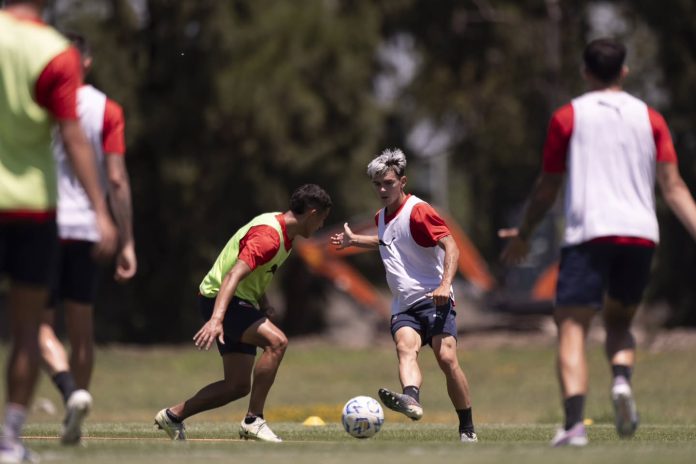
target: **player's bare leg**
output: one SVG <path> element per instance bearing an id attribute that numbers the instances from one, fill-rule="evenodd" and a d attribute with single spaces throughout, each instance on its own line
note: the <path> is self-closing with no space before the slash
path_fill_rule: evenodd
<path id="1" fill-rule="evenodd" d="M 77 388 L 88 390 L 90 384 L 94 362 L 94 352 L 93 305 L 81 303 L 75 301 L 67 300 L 64 305 L 66 329 L 69 339 L 71 351 L 70 354 L 70 369 L 74 376 Z"/>
<path id="2" fill-rule="evenodd" d="M 280 438 L 276 436 L 268 426 L 263 416 L 266 399 L 275 379 L 279 367 L 287 348 L 288 340 L 284 333 L 267 318 L 248 328 L 242 336 L 242 342 L 262 347 L 263 351 L 256 363 L 253 373 L 253 380 L 248 410 L 245 418 L 240 425 L 240 438 L 253 439 L 272 442 L 281 442 Z"/>
<path id="3" fill-rule="evenodd" d="M 605 353 L 612 369 L 613 379 L 611 390 L 611 396 L 615 412 L 615 423 L 618 435 L 624 438 L 632 437 L 638 426 L 639 420 L 631 385 L 631 377 L 636 355 L 635 348 L 635 340 L 631 332 L 631 326 L 632 320 L 637 310 L 637 305 L 623 305 L 619 301 L 606 297 L 603 317 L 606 330 Z"/>
<path id="4" fill-rule="evenodd" d="M 12 348 L 8 363 L 8 379 L 7 402 L 24 406 L 28 405 L 33 394 L 38 372 L 39 351 L 38 346 L 38 333 L 41 311 L 46 302 L 48 293 L 45 288 L 22 284 L 13 282 L 8 298 L 10 330 L 13 339 Z"/>
<path id="5" fill-rule="evenodd" d="M 53 328 L 54 318 L 54 311 L 50 310 L 43 311 L 42 322 L 39 334 L 39 342 L 43 364 L 63 396 L 66 407 L 66 413 L 63 423 L 61 438 L 63 444 L 73 445 L 79 443 L 82 435 L 82 424 L 92 408 L 92 398 L 87 390 L 90 381 L 93 364 L 93 309 L 91 305 L 70 301 L 66 301 L 64 305 L 66 325 L 71 347 L 70 363 L 61 341 L 57 337 Z"/>
<path id="6" fill-rule="evenodd" d="M 471 403 L 468 382 L 466 377 L 458 362 L 456 347 L 456 339 L 450 335 L 441 335 L 433 337 L 432 344 L 433 350 L 439 366 L 446 378 L 447 388 L 448 394 L 453 404 L 456 409 L 462 409 L 471 407 Z"/>
<path id="7" fill-rule="evenodd" d="M 287 348 L 288 342 L 287 338 L 283 332 L 269 320 L 265 319 L 257 326 L 250 327 L 242 336 L 242 342 L 262 347 L 263 352 L 256 363 L 253 373 L 253 380 L 248 413 L 262 415 L 264 410 L 265 402 Z"/>
<path id="8" fill-rule="evenodd" d="M 166 432 L 172 440 L 186 440 L 185 427 L 183 421 L 187 418 L 198 413 L 220 407 L 247 395 L 251 388 L 250 378 L 254 362 L 254 355 L 242 353 L 224 353 L 222 357 L 224 376 L 222 380 L 206 385 L 193 396 L 185 401 L 159 411 L 155 418 L 155 425 Z"/>
<path id="9" fill-rule="evenodd" d="M 55 314 L 55 310 L 43 310 L 42 319 L 39 331 L 39 342 L 42 364 L 45 371 L 52 377 L 61 372 L 68 372 L 70 368 L 68 361 L 68 356 L 62 343 L 57 337 L 53 329 Z"/>
<path id="10" fill-rule="evenodd" d="M 395 339 L 398 361 L 399 377 L 402 387 L 411 386 L 421 387 L 422 382 L 422 375 L 417 361 L 422 342 L 421 338 L 417 331 L 409 327 L 402 327 L 395 333 Z"/>
<path id="11" fill-rule="evenodd" d="M 45 306 L 49 291 L 43 287 L 12 282 L 7 301 L 8 317 L 12 339 L 12 346 L 7 363 L 7 387 L 4 414 L 4 422 L 0 439 L 0 447 L 3 457 L 15 454 L 22 454 L 29 456 L 28 452 L 22 445 L 20 441 L 21 432 L 27 415 L 27 409 L 33 394 L 38 374 L 39 357 L 38 334 L 41 312 Z"/>
<path id="12" fill-rule="evenodd" d="M 169 408 L 170 411 L 183 421 L 187 418 L 198 413 L 220 407 L 247 395 L 251 388 L 250 378 L 254 361 L 254 356 L 242 353 L 227 353 L 222 356 L 224 379 L 207 385 L 200 390 L 193 396 L 185 401 Z"/>
<path id="13" fill-rule="evenodd" d="M 565 413 L 565 425 L 556 435 L 552 441 L 552 446 L 559 446 L 572 445 L 581 446 L 587 444 L 587 438 L 583 423 L 584 403 L 588 388 L 588 374 L 585 348 L 587 335 L 591 321 L 596 312 L 592 307 L 565 307 L 554 310 L 554 317 L 558 330 L 558 348 L 557 369 Z"/>
<path id="14" fill-rule="evenodd" d="M 382 387 L 378 393 L 385 406 L 393 410 L 401 413 L 414 420 L 419 420 L 423 414 L 423 410 L 419 402 L 418 394 L 422 381 L 422 375 L 417 360 L 422 342 L 419 333 L 411 327 L 402 327 L 396 331 L 394 338 L 398 360 L 399 377 L 404 393 L 394 392 Z"/>
<path id="15" fill-rule="evenodd" d="M 456 345 L 456 340 L 453 336 L 446 334 L 433 337 L 432 344 L 433 351 L 439 366 L 445 375 L 448 394 L 459 417 L 459 430 L 461 441 L 469 443 L 478 441 L 474 429 L 471 407 L 471 400 L 469 386 L 467 379 L 458 361 Z"/>

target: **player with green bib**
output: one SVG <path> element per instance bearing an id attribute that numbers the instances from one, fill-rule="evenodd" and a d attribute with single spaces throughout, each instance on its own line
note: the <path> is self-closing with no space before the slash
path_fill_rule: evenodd
<path id="1" fill-rule="evenodd" d="M 192 415 L 222 406 L 251 393 L 247 415 L 241 424 L 239 434 L 241 438 L 275 442 L 282 441 L 268 426 L 263 416 L 265 401 L 287 347 L 287 339 L 284 333 L 267 318 L 273 311 L 265 295 L 265 291 L 276 271 L 290 254 L 295 236 L 309 237 L 323 225 L 332 205 L 329 195 L 317 185 L 307 184 L 295 190 L 290 199 L 290 209 L 284 213 L 267 213 L 259 215 L 237 231 L 227 243 L 200 285 L 199 304 L 202 315 L 207 321 L 194 337 L 195 346 L 208 350 L 215 340 L 223 362 L 224 378 L 204 387 L 188 400 L 160 411 L 155 418 L 155 424 L 174 440 L 186 440 L 184 420 Z M 258 346 L 264 350 L 254 365 Z"/>

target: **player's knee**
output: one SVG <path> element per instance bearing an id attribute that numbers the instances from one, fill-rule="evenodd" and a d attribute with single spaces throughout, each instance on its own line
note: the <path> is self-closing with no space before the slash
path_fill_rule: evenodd
<path id="1" fill-rule="evenodd" d="M 238 384 L 235 389 L 231 391 L 231 397 L 232 395 L 231 401 L 232 401 L 245 396 L 249 394 L 251 390 L 251 384 L 249 383 L 245 383 L 243 384 Z"/>
<path id="2" fill-rule="evenodd" d="M 243 397 L 249 394 L 251 390 L 251 382 L 247 381 L 242 381 L 238 379 L 225 379 L 226 393 L 226 401 L 230 402 Z"/>
<path id="3" fill-rule="evenodd" d="M 449 371 L 457 369 L 459 366 L 457 358 L 455 352 L 447 351 L 439 352 L 436 356 L 437 361 L 440 368 L 444 371 Z"/>
<path id="4" fill-rule="evenodd" d="M 275 337 L 271 344 L 269 348 L 275 353 L 279 354 L 283 354 L 286 350 L 288 345 L 288 339 L 284 334 L 280 333 Z"/>

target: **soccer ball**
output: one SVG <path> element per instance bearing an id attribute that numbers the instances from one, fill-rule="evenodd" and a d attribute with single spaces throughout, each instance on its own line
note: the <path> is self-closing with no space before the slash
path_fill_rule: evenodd
<path id="1" fill-rule="evenodd" d="M 384 414 L 380 403 L 376 400 L 367 396 L 358 396 L 349 400 L 342 409 L 342 423 L 347 433 L 356 438 L 369 438 L 376 434 L 380 429 L 384 421 Z"/>

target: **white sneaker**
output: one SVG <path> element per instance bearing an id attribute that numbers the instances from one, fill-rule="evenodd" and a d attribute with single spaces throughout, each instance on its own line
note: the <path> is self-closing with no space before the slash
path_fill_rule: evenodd
<path id="1" fill-rule="evenodd" d="M 617 377 L 612 387 L 611 395 L 615 413 L 615 424 L 618 435 L 622 438 L 629 438 L 633 436 L 638 426 L 639 419 L 635 402 L 632 394 L 632 390 L 630 385 L 626 379 L 622 377 Z"/>
<path id="2" fill-rule="evenodd" d="M 476 443 L 478 442 L 478 438 L 476 433 L 474 432 L 462 432 L 460 435 L 460 441 L 464 443 Z"/>
<path id="3" fill-rule="evenodd" d="M 79 443 L 82 435 L 81 428 L 84 420 L 91 410 L 92 404 L 92 398 L 89 392 L 83 389 L 80 389 L 73 392 L 68 399 L 66 406 L 66 415 L 63 423 L 63 427 L 61 435 L 61 442 L 65 445 L 74 445 Z"/>
<path id="4" fill-rule="evenodd" d="M 154 425 L 160 429 L 165 431 L 172 440 L 186 440 L 185 427 L 183 422 L 175 422 L 169 418 L 169 417 L 166 413 L 167 409 L 165 408 L 158 412 L 154 419 Z"/>
<path id="5" fill-rule="evenodd" d="M 577 447 L 586 446 L 588 442 L 587 432 L 583 423 L 579 422 L 567 431 L 563 428 L 558 429 L 550 445 L 553 447 L 557 447 L 572 446 Z"/>
<path id="6" fill-rule="evenodd" d="M 242 420 L 239 432 L 239 438 L 256 440 L 268 442 L 283 442 L 270 428 L 265 420 L 257 416 L 251 424 L 246 423 Z"/>
<path id="7" fill-rule="evenodd" d="M 25 462 L 36 463 L 40 462 L 39 457 L 31 452 L 20 443 L 16 443 L 0 445 L 0 463 L 5 464 L 12 464 Z"/>

